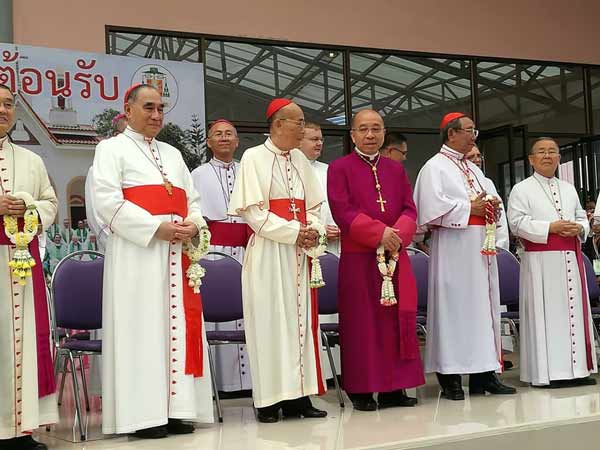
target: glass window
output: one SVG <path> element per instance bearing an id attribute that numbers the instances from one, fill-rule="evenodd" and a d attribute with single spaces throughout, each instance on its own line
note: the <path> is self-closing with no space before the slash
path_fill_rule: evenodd
<path id="1" fill-rule="evenodd" d="M 303 108 L 307 120 L 330 125 L 346 125 L 343 83 L 343 53 L 328 50 L 216 41 L 209 41 L 206 53 L 206 95 L 209 120 L 225 117 L 231 120 L 246 122 L 265 123 L 265 109 L 273 97 L 285 97 L 291 99 Z"/>
<path id="2" fill-rule="evenodd" d="M 478 62 L 477 67 L 478 78 L 479 124 L 480 129 L 489 129 L 504 125 L 528 125 L 529 131 L 555 133 L 559 132 L 572 133 L 585 133 L 585 119 L 583 85 L 583 70 L 579 67 L 550 66 L 538 64 L 508 64 L 504 62 Z"/>
<path id="3" fill-rule="evenodd" d="M 362 53 L 352 53 L 350 57 L 350 67 L 352 106 L 353 113 L 365 108 L 375 109 L 383 116 L 387 127 L 393 126 L 407 128 L 438 128 L 442 115 L 452 111 L 461 111 L 471 115 L 471 99 L 470 64 L 468 60 L 455 60 L 449 59 L 401 57 L 393 55 Z"/>
<path id="4" fill-rule="evenodd" d="M 407 145 L 408 151 L 406 160 L 402 162 L 411 183 L 413 187 L 420 170 L 427 160 L 428 160 L 439 151 L 441 146 L 439 134 L 425 134 L 403 133 L 407 140 Z"/>
<path id="5" fill-rule="evenodd" d="M 166 60 L 197 62 L 201 61 L 200 52 L 200 40 L 196 38 L 189 38 L 119 32 L 111 32 L 109 35 L 109 44 L 108 53 L 113 55 L 134 56 Z"/>
<path id="6" fill-rule="evenodd" d="M 600 135 L 600 68 L 591 68 L 589 72 L 590 73 L 591 95 L 591 105 L 593 116 L 593 134 Z"/>

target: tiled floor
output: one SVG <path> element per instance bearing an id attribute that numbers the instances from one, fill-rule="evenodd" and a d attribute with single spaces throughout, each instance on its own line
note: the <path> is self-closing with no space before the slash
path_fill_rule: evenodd
<path id="1" fill-rule="evenodd" d="M 518 381 L 518 370 L 505 373 L 504 380 L 518 387 L 518 394 L 511 396 L 468 397 L 465 401 L 454 402 L 439 398 L 435 379 L 430 377 L 426 386 L 418 390 L 419 404 L 416 408 L 395 408 L 374 412 L 355 412 L 349 402 L 344 410 L 340 409 L 335 392 L 331 390 L 323 397 L 314 400 L 315 406 L 325 409 L 330 413 L 326 419 L 311 420 L 305 419 L 286 420 L 275 424 L 258 424 L 255 419 L 251 399 L 224 400 L 224 424 L 199 427 L 193 435 L 172 437 L 155 441 L 147 441 L 124 437 L 107 437 L 100 434 L 100 399 L 94 399 L 88 421 L 90 441 L 83 443 L 67 442 L 73 437 L 72 428 L 73 405 L 71 392 L 67 390 L 61 412 L 61 423 L 49 432 L 40 431 L 35 435 L 56 450 L 95 449 L 139 450 L 144 449 L 180 450 L 191 449 L 221 450 L 254 449 L 258 450 L 303 449 L 335 450 L 342 449 L 394 449 L 424 447 L 470 439 L 487 437 L 503 443 L 497 436 L 504 433 L 508 436 L 524 430 L 558 430 L 559 427 L 600 420 L 600 386 L 553 390 L 535 389 L 524 386 Z"/>

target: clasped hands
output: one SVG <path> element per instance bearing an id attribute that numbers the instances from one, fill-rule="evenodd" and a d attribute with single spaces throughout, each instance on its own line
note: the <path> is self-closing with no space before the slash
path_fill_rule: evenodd
<path id="1" fill-rule="evenodd" d="M 571 237 L 578 236 L 581 232 L 583 228 L 580 224 L 571 221 L 565 220 L 559 220 L 551 223 L 549 229 L 549 233 L 553 234 L 557 234 L 562 237 Z"/>
<path id="2" fill-rule="evenodd" d="M 399 252 L 403 245 L 402 239 L 398 236 L 399 230 L 391 227 L 386 227 L 383 234 L 380 244 L 384 247 L 385 251 L 390 252 Z"/>
<path id="3" fill-rule="evenodd" d="M 184 241 L 194 238 L 198 233 L 198 229 L 195 223 L 188 221 L 184 221 L 179 223 L 169 222 L 162 222 L 154 235 L 157 239 L 165 241 Z"/>
<path id="4" fill-rule="evenodd" d="M 470 214 L 476 216 L 485 217 L 486 213 L 486 207 L 488 202 L 485 198 L 488 194 L 485 192 L 480 192 L 471 202 L 471 207 Z M 497 220 L 501 210 L 501 203 L 500 199 L 496 197 L 492 197 L 492 199 L 488 201 L 491 202 L 494 207 Z"/>
<path id="5" fill-rule="evenodd" d="M 319 234 L 315 229 L 308 227 L 303 224 L 300 224 L 300 228 L 296 242 L 296 245 L 303 249 L 307 249 L 307 250 L 316 246 L 318 242 Z"/>
<path id="6" fill-rule="evenodd" d="M 26 211 L 26 205 L 24 200 L 8 195 L 2 195 L 0 198 L 0 216 L 9 215 L 7 216 L 23 217 Z"/>

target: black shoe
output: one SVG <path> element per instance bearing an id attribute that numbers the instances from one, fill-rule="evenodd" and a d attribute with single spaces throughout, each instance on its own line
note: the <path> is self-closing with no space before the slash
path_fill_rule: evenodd
<path id="1" fill-rule="evenodd" d="M 509 370 L 513 369 L 514 365 L 511 361 L 507 360 L 505 360 L 503 364 L 504 370 Z"/>
<path id="2" fill-rule="evenodd" d="M 363 393 L 359 394 L 353 393 L 355 394 L 347 394 L 351 400 L 353 404 L 354 409 L 361 411 L 373 411 L 377 410 L 377 404 L 374 399 L 372 393 Z"/>
<path id="3" fill-rule="evenodd" d="M 279 421 L 279 417 L 280 403 L 275 404 L 267 407 L 256 408 L 257 414 L 257 420 L 262 423 L 275 423 Z"/>
<path id="4" fill-rule="evenodd" d="M 572 382 L 574 386 L 589 386 L 596 385 L 597 383 L 596 379 L 592 378 L 588 376 L 588 377 L 573 379 Z"/>
<path id="5" fill-rule="evenodd" d="M 166 426 L 168 434 L 190 434 L 194 432 L 196 428 L 192 424 L 183 422 L 181 419 L 168 419 L 168 423 Z"/>
<path id="6" fill-rule="evenodd" d="M 469 391 L 470 395 L 482 395 L 488 392 L 495 395 L 510 395 L 516 393 L 516 388 L 501 383 L 494 371 L 474 374 L 469 375 Z"/>
<path id="7" fill-rule="evenodd" d="M 442 396 L 450 400 L 456 400 L 454 401 L 464 400 L 465 396 L 463 388 L 462 390 L 461 376 L 457 374 L 446 374 L 436 373 L 439 383 L 442 389 Z"/>
<path id="8" fill-rule="evenodd" d="M 138 430 L 132 435 L 136 437 L 143 439 L 157 439 L 164 438 L 168 436 L 167 425 L 162 425 L 164 426 L 159 426 Z"/>
<path id="9" fill-rule="evenodd" d="M 395 391 L 389 392 L 383 392 L 379 393 L 377 402 L 380 409 L 390 407 L 414 407 L 417 403 L 417 399 L 407 396 L 406 392 L 403 389 Z"/>
<path id="10" fill-rule="evenodd" d="M 284 417 L 293 417 L 316 418 L 323 418 L 327 416 L 327 412 L 316 408 L 312 404 L 309 397 L 300 397 L 302 398 L 282 402 L 282 413 Z"/>
<path id="11" fill-rule="evenodd" d="M 46 450 L 49 448 L 44 444 L 36 441 L 30 436 L 24 436 L 5 440 L 0 440 L 0 448 L 8 450 Z"/>

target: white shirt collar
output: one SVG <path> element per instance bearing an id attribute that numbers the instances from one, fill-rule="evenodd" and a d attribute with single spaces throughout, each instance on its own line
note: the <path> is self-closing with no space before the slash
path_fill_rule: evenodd
<path id="1" fill-rule="evenodd" d="M 455 150 L 444 144 L 439 151 L 444 153 L 449 156 L 453 157 L 459 160 L 463 160 L 465 157 L 465 155 Z"/>
<path id="2" fill-rule="evenodd" d="M 553 176 L 549 178 L 542 175 L 537 172 L 534 171 L 533 177 L 542 182 L 544 182 L 549 184 L 556 178 Z"/>
<path id="3" fill-rule="evenodd" d="M 154 138 L 150 139 L 147 138 L 142 134 L 134 130 L 129 126 L 127 126 L 123 133 L 124 134 L 131 138 L 140 143 L 152 143 L 156 140 Z"/>
<path id="4" fill-rule="evenodd" d="M 265 142 L 264 144 L 267 149 L 272 152 L 278 155 L 285 156 L 289 154 L 293 149 L 286 151 L 284 151 L 278 148 L 272 141 L 269 136 Z"/>
<path id="5" fill-rule="evenodd" d="M 228 162 L 224 162 L 213 156 L 213 158 L 209 161 L 213 166 L 227 169 L 233 166 L 234 166 L 234 161 Z"/>
<path id="6" fill-rule="evenodd" d="M 376 153 L 372 155 L 371 154 L 367 154 L 361 151 L 356 147 L 355 146 L 355 150 L 358 154 L 367 159 L 370 161 L 374 161 L 379 156 L 379 152 Z"/>

